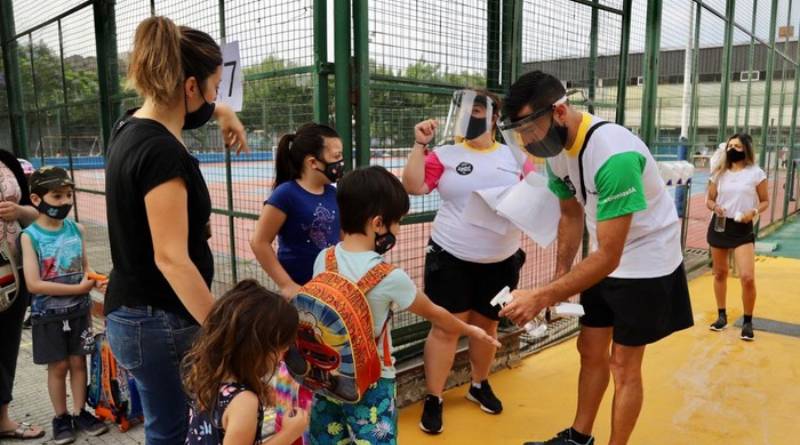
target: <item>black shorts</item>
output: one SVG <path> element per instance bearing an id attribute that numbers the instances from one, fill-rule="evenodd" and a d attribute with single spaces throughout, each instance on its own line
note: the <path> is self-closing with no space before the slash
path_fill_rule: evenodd
<path id="1" fill-rule="evenodd" d="M 47 364 L 62 361 L 71 356 L 92 354 L 94 347 L 94 335 L 91 323 L 91 316 L 87 313 L 76 317 L 60 320 L 33 322 L 32 327 L 33 351 L 33 360 L 35 364 Z"/>
<path id="2" fill-rule="evenodd" d="M 738 247 L 745 244 L 755 243 L 754 226 L 752 222 L 748 223 L 743 223 L 737 222 L 733 219 L 729 218 L 726 219 L 725 228 L 724 232 L 717 232 L 714 228 L 716 214 L 711 219 L 707 232 L 707 242 L 711 247 L 729 249 Z"/>
<path id="3" fill-rule="evenodd" d="M 580 295 L 580 302 L 584 306 L 585 314 L 579 321 L 585 327 L 613 327 L 613 342 L 626 346 L 641 346 L 655 342 L 677 331 L 693 326 L 693 318 L 687 280 L 683 263 L 672 273 L 664 277 L 638 279 L 606 278 Z"/>
<path id="4" fill-rule="evenodd" d="M 515 289 L 519 280 L 520 270 L 525 261 L 526 253 L 521 250 L 501 262 L 485 264 L 468 262 L 457 258 L 430 240 L 425 260 L 424 284 L 425 292 L 435 304 L 443 307 L 452 313 L 459 313 L 474 311 L 492 320 L 499 320 L 499 307 L 490 306 L 491 299 L 506 286 Z"/>

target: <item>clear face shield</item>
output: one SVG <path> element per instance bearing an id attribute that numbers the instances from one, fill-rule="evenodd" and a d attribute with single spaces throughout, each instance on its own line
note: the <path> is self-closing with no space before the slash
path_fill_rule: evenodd
<path id="1" fill-rule="evenodd" d="M 537 157 L 544 158 L 556 156 L 564 149 L 567 137 L 567 127 L 555 122 L 554 113 L 556 107 L 567 102 L 569 96 L 577 93 L 582 94 L 581 90 L 572 90 L 549 106 L 533 112 L 516 120 L 509 118 L 504 119 L 497 125 L 506 144 L 513 149 L 518 149 Z"/>
<path id="2" fill-rule="evenodd" d="M 453 144 L 461 143 L 466 140 L 473 140 L 494 129 L 492 119 L 497 106 L 492 99 L 472 90 L 460 90 L 454 92 L 446 122 L 436 142 L 437 145 Z"/>

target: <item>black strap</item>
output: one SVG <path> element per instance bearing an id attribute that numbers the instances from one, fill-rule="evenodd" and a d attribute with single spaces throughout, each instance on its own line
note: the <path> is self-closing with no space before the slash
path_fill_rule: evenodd
<path id="1" fill-rule="evenodd" d="M 599 128 L 607 124 L 612 123 L 607 121 L 603 121 L 596 124 L 589 129 L 586 134 L 584 140 L 583 145 L 580 150 L 578 158 L 581 192 L 583 200 L 584 206 L 587 202 L 587 194 L 586 190 L 584 177 L 583 158 L 584 153 L 588 145 L 588 143 L 593 133 Z"/>

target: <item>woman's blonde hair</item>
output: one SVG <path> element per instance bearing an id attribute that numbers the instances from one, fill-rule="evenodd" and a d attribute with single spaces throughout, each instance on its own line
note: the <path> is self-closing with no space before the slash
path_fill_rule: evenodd
<path id="1" fill-rule="evenodd" d="M 755 156 L 752 138 L 748 133 L 736 133 L 729 137 L 726 143 L 722 159 L 717 165 L 711 173 L 712 180 L 716 181 L 724 172 L 731 168 L 732 162 L 727 156 L 728 146 L 733 139 L 738 139 L 744 147 L 745 159 L 745 165 L 749 166 L 755 164 Z"/>
<path id="2" fill-rule="evenodd" d="M 179 27 L 167 17 L 150 17 L 139 24 L 135 33 L 133 49 L 130 56 L 127 77 L 127 86 L 136 90 L 139 95 L 151 98 L 158 104 L 163 105 L 171 104 L 182 96 L 182 83 L 190 77 L 194 76 L 201 87 L 207 78 L 211 76 L 222 63 L 222 54 L 219 46 L 207 33 L 187 27 Z"/>

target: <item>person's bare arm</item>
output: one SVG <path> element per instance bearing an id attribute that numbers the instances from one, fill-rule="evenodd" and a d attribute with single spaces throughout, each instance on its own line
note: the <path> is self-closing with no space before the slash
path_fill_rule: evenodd
<path id="1" fill-rule="evenodd" d="M 500 316 L 506 316 L 519 325 L 523 325 L 534 318 L 545 308 L 567 299 L 572 296 L 581 292 L 602 280 L 617 268 L 620 262 L 633 214 L 623 216 L 599 222 L 597 226 L 598 250 L 593 252 L 564 275 L 546 286 L 531 290 L 520 290 L 514 291 L 514 299 L 500 312 Z"/>
<path id="2" fill-rule="evenodd" d="M 289 275 L 278 260 L 273 244 L 278 233 L 288 217 L 283 211 L 267 203 L 262 209 L 259 219 L 256 224 L 254 232 L 250 240 L 250 246 L 257 260 L 263 269 L 278 286 L 283 296 L 288 299 L 296 295 L 300 287 Z"/>
<path id="3" fill-rule="evenodd" d="M 555 279 L 559 278 L 568 272 L 571 268 L 583 237 L 584 223 L 583 209 L 577 199 L 574 198 L 566 200 L 560 200 L 560 205 L 561 215 L 559 221 L 557 237 L 558 242 L 557 247 L 557 261 L 556 266 Z"/>
<path id="4" fill-rule="evenodd" d="M 174 178 L 155 187 L 145 195 L 145 206 L 153 244 L 156 265 L 188 311 L 199 323 L 203 323 L 214 301 L 213 297 L 201 274 L 189 256 L 188 246 L 188 196 L 185 182 L 180 178 Z"/>

